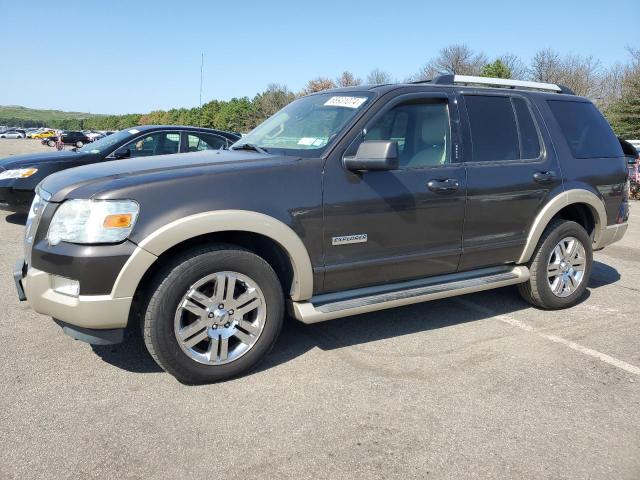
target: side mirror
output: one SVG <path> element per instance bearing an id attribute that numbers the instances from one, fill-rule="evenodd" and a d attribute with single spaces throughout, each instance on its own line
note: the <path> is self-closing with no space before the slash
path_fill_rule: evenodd
<path id="1" fill-rule="evenodd" d="M 399 167 L 398 146 L 396 141 L 374 140 L 362 142 L 359 146 L 355 157 L 345 157 L 343 160 L 345 168 L 352 171 L 374 171 L 395 170 Z"/>
<path id="2" fill-rule="evenodd" d="M 127 158 L 131 156 L 131 152 L 129 148 L 124 147 L 120 147 L 122 148 L 118 148 L 114 153 L 114 158 L 119 159 Z"/>

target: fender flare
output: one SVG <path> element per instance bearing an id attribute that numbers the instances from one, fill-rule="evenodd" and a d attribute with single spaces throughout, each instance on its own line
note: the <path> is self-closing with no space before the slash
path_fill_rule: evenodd
<path id="1" fill-rule="evenodd" d="M 287 254 L 292 265 L 293 277 L 290 293 L 292 300 L 299 301 L 311 298 L 313 291 L 313 270 L 307 250 L 300 238 L 291 228 L 279 220 L 258 212 L 242 210 L 221 210 L 191 215 L 174 221 L 156 230 L 141 241 L 118 275 L 111 294 L 115 298 L 133 296 L 143 276 L 160 255 L 172 247 L 192 238 L 207 234 L 228 231 L 244 231 L 264 235 L 279 244 Z"/>
<path id="2" fill-rule="evenodd" d="M 607 222 L 606 211 L 602 200 L 595 194 L 589 190 L 581 189 L 572 189 L 563 192 L 551 199 L 538 214 L 530 228 L 526 243 L 521 255 L 517 262 L 519 264 L 527 263 L 531 258 L 536 247 L 544 231 L 551 220 L 557 213 L 567 206 L 574 204 L 585 204 L 590 208 L 593 215 L 595 224 L 593 241 L 596 248 L 600 242 L 602 231 L 606 228 Z"/>

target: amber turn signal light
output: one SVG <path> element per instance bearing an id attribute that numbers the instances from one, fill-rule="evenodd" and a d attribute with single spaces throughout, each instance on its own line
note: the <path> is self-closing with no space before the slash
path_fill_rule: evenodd
<path id="1" fill-rule="evenodd" d="M 112 214 L 105 217 L 103 224 L 103 228 L 127 228 L 131 226 L 132 222 L 132 215 L 128 213 L 124 214 Z"/>

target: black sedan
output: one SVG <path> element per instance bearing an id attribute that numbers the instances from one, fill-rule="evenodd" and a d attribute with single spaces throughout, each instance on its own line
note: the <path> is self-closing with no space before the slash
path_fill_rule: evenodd
<path id="1" fill-rule="evenodd" d="M 240 138 L 239 134 L 205 128 L 181 126 L 163 126 L 153 125 L 125 129 L 77 149 L 16 156 L 0 159 L 0 208 L 17 212 L 27 212 L 34 196 L 34 191 L 39 182 L 52 173 L 70 168 L 104 161 L 209 150 L 225 149 Z"/>

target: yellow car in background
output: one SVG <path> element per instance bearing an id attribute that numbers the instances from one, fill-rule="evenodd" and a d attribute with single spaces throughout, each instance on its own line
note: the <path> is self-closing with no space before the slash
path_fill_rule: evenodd
<path id="1" fill-rule="evenodd" d="M 56 135 L 55 131 L 51 130 L 47 130 L 33 135 L 32 136 L 31 138 L 38 139 L 43 139 L 51 136 L 55 136 Z"/>

